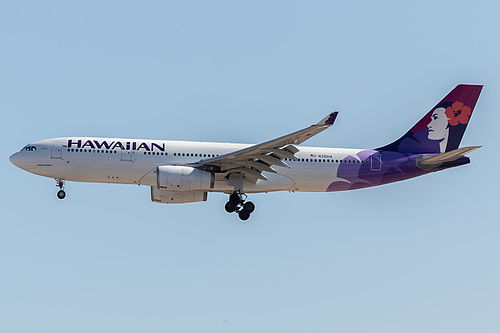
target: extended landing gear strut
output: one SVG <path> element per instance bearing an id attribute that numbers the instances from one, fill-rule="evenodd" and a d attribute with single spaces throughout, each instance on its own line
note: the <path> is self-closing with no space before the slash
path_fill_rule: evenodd
<path id="1" fill-rule="evenodd" d="M 64 181 L 61 179 L 56 179 L 57 184 L 55 185 L 61 189 L 57 192 L 57 197 L 62 200 L 63 199 L 66 197 L 66 193 L 63 188 L 64 188 Z"/>
<path id="2" fill-rule="evenodd" d="M 229 196 L 229 201 L 225 205 L 225 209 L 228 213 L 237 212 L 240 219 L 244 221 L 248 219 L 251 213 L 255 210 L 255 206 L 253 202 L 249 201 L 245 201 L 247 196 L 242 193 L 235 192 Z"/>

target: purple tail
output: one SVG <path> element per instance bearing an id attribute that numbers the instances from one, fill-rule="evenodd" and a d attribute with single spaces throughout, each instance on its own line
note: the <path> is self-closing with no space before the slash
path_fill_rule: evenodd
<path id="1" fill-rule="evenodd" d="M 483 85 L 469 85 L 461 84 L 454 89 L 444 98 L 402 137 L 396 141 L 376 150 L 418 153 L 444 153 L 458 148 L 460 143 L 482 89 Z"/>

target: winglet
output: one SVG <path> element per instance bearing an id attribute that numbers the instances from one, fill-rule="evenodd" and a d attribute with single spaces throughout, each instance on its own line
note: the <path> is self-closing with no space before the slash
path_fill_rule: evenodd
<path id="1" fill-rule="evenodd" d="M 315 125 L 318 126 L 328 125 L 328 126 L 333 124 L 336 119 L 337 115 L 338 115 L 338 111 L 334 111 L 336 112 L 333 112 L 328 115 Z"/>

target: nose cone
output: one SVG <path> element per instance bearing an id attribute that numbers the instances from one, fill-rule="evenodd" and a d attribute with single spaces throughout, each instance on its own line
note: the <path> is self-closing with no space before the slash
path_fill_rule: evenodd
<path id="1" fill-rule="evenodd" d="M 10 156 L 9 161 L 13 164 L 18 167 L 20 167 L 20 164 L 19 153 L 15 153 Z"/>
<path id="2" fill-rule="evenodd" d="M 9 159 L 11 163 L 20 168 L 27 171 L 29 170 L 29 165 L 28 165 L 23 157 L 20 152 L 18 152 L 11 155 Z"/>

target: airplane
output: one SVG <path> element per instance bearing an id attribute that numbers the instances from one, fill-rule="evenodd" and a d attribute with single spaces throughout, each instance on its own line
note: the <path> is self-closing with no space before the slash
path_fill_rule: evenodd
<path id="1" fill-rule="evenodd" d="M 63 200 L 66 196 L 64 189 L 65 181 L 146 185 L 151 187 L 151 201 L 158 203 L 175 204 L 207 201 L 208 192 L 220 192 L 230 195 L 224 209 L 229 213 L 236 212 L 242 221 L 246 221 L 255 208 L 255 204 L 247 200 L 247 194 L 276 191 L 326 192 L 352 190 L 387 184 L 470 163 L 470 157 L 464 156 L 481 146 L 458 148 L 482 89 L 482 85 L 459 84 L 399 139 L 385 146 L 373 149 L 350 149 L 301 146 L 302 143 L 332 126 L 339 112 L 333 112 L 314 125 L 260 144 L 248 144 L 86 137 L 68 137 L 48 139 L 29 144 L 11 156 L 10 161 L 16 166 L 33 174 L 54 178 L 59 189 L 56 196 Z"/>

